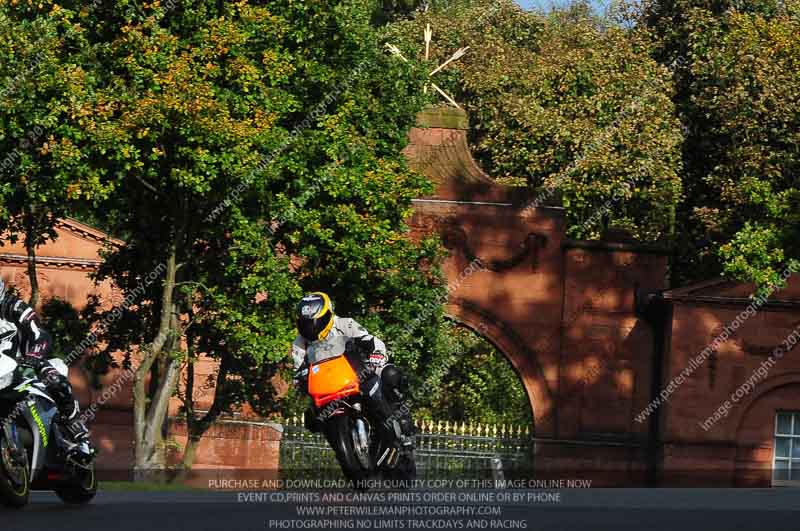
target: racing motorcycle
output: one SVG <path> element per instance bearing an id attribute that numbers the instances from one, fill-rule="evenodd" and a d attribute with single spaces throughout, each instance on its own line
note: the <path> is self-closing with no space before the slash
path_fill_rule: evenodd
<path id="1" fill-rule="evenodd" d="M 82 448 L 87 452 L 66 454 L 64 440 L 55 421 L 58 412 L 55 402 L 48 394 L 45 385 L 34 376 L 29 378 L 14 359 L 4 354 L 0 354 L 0 454 L 0 503 L 13 508 L 21 508 L 27 504 L 31 490 L 53 490 L 64 502 L 72 504 L 85 504 L 93 499 L 98 489 L 93 459 L 82 456 L 91 454 L 88 448 Z M 54 359 L 50 362 L 62 375 L 67 375 L 68 367 L 62 360 Z"/>
<path id="2" fill-rule="evenodd" d="M 362 397 L 362 386 L 366 385 L 364 365 L 364 353 L 359 351 L 355 343 L 342 336 L 312 343 L 307 349 L 305 362 L 296 375 L 297 379 L 305 386 L 313 402 L 313 407 L 306 411 L 305 425 L 313 431 L 321 431 L 334 451 L 338 462 L 346 478 L 357 484 L 376 476 L 386 479 L 403 481 L 414 479 L 416 475 L 416 468 L 412 451 L 401 451 L 393 432 L 400 429 L 397 422 L 380 423 L 371 420 Z M 380 384 L 377 378 L 373 386 Z M 375 388 L 366 391 L 375 393 Z"/>

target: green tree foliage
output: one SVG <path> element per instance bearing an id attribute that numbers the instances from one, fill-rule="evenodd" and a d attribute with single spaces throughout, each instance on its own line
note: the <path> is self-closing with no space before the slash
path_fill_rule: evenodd
<path id="1" fill-rule="evenodd" d="M 718 17 L 731 10 L 736 10 L 740 12 L 754 13 L 769 17 L 778 13 L 780 4 L 775 0 L 646 0 L 629 4 L 624 18 L 630 22 L 637 23 L 652 32 L 655 44 L 654 55 L 662 64 L 671 64 L 681 58 L 686 58 L 690 53 L 689 38 L 697 29 L 693 16 L 698 11 L 705 12 L 707 16 Z"/>
<path id="2" fill-rule="evenodd" d="M 415 10 L 419 9 L 423 9 L 426 2 L 425 0 L 382 0 L 377 7 L 373 19 L 377 25 L 382 25 L 390 21 L 407 16 Z"/>
<path id="3" fill-rule="evenodd" d="M 447 70 L 440 84 L 450 90 L 471 114 L 474 150 L 488 172 L 501 180 L 540 189 L 558 189 L 569 216 L 571 236 L 589 238 L 598 237 L 606 217 L 615 225 L 625 227 L 642 240 L 655 241 L 666 237 L 672 224 L 674 210 L 681 197 L 680 160 L 681 132 L 671 100 L 671 81 L 669 72 L 650 58 L 650 42 L 619 27 L 601 28 L 585 6 L 580 4 L 545 16 L 523 11 L 510 1 L 463 0 L 391 26 L 386 34 L 411 56 L 420 55 L 423 27 L 430 22 L 434 30 L 432 64 L 441 62 L 460 46 L 471 46 L 470 53 Z M 605 206 L 604 215 L 595 214 Z"/>
<path id="4" fill-rule="evenodd" d="M 54 226 L 57 219 L 74 210 L 78 202 L 97 202 L 108 193 L 110 186 L 102 181 L 102 171 L 89 164 L 96 146 L 89 141 L 87 131 L 92 128 L 95 119 L 91 111 L 90 96 L 94 89 L 94 77 L 81 64 L 88 46 L 72 11 L 52 5 L 38 13 L 28 2 L 15 3 L 1 2 L 0 7 L 0 231 L 9 231 L 12 240 L 21 234 L 28 254 L 28 272 L 32 289 L 30 304 L 36 305 L 38 301 L 38 286 L 35 263 L 36 247 L 55 237 Z"/>
<path id="5" fill-rule="evenodd" d="M 655 57 L 672 65 L 678 88 L 675 98 L 677 110 L 688 132 L 683 148 L 687 200 L 679 212 L 680 231 L 678 271 L 685 281 L 705 278 L 719 272 L 764 286 L 775 282 L 783 268 L 798 265 L 798 203 L 797 176 L 798 105 L 800 45 L 797 2 L 686 2 L 648 2 L 643 11 L 644 26 L 655 36 Z"/>
<path id="6" fill-rule="evenodd" d="M 688 111 L 705 137 L 701 178 L 710 189 L 709 201 L 694 208 L 712 242 L 721 243 L 720 252 L 726 273 L 764 285 L 774 282 L 789 261 L 800 271 L 800 188 L 797 183 L 800 163 L 800 18 L 788 13 L 767 17 L 760 13 L 742 13 L 734 11 L 719 18 L 697 13 L 690 43 L 693 58 Z"/>
<path id="7" fill-rule="evenodd" d="M 304 290 L 323 289 L 334 295 L 340 313 L 353 316 L 390 341 L 398 362 L 412 370 L 420 368 L 440 350 L 443 325 L 440 304 L 444 290 L 438 267 L 442 255 L 436 240 L 411 241 L 405 221 L 411 211 L 410 199 L 431 191 L 426 178 L 408 169 L 400 153 L 417 111 L 423 106 L 421 71 L 386 54 L 370 22 L 376 4 L 357 1 L 196 2 L 136 4 L 120 0 L 79 8 L 74 23 L 89 42 L 88 56 L 97 85 L 90 95 L 93 122 L 84 132 L 99 152 L 92 162 L 113 192 L 91 216 L 108 220 L 111 230 L 125 237 L 126 245 L 109 253 L 96 278 L 113 280 L 130 302 L 94 317 L 105 320 L 105 352 L 127 351 L 126 365 L 135 367 L 134 402 L 137 471 L 162 466 L 161 428 L 169 399 L 180 382 L 191 386 L 194 363 L 202 353 L 220 360 L 212 411 L 196 416 L 192 392 L 182 389 L 191 434 L 183 462 L 190 466 L 197 440 L 216 416 L 246 401 L 265 414 L 275 408 L 275 392 L 268 380 L 284 367 L 293 333 L 293 306 Z M 29 7 L 31 17 L 45 17 L 55 6 L 47 2 Z M 411 332 L 404 323 L 424 310 L 424 317 Z"/>
<path id="8" fill-rule="evenodd" d="M 73 347 L 83 341 L 90 331 L 90 323 L 67 301 L 57 298 L 49 298 L 43 303 L 40 315 L 44 325 L 53 337 L 53 357 L 65 359 L 71 354 Z"/>
<path id="9" fill-rule="evenodd" d="M 533 420 L 527 394 L 519 377 L 504 355 L 482 337 L 463 327 L 457 325 L 452 332 L 455 347 L 451 352 L 454 358 L 453 363 L 442 380 L 440 392 L 416 397 L 414 414 L 421 419 L 446 419 L 458 422 L 473 422 L 530 426 Z"/>

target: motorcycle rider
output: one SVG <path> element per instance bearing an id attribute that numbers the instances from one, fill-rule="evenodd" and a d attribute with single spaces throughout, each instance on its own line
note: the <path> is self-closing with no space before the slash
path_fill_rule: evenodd
<path id="1" fill-rule="evenodd" d="M 364 393 L 368 408 L 380 423 L 386 426 L 404 451 L 410 451 L 414 446 L 413 434 L 414 430 L 413 422 L 406 408 L 399 408 L 399 403 L 402 399 L 403 376 L 396 366 L 388 362 L 388 354 L 384 343 L 351 318 L 345 318 L 335 315 L 333 305 L 328 295 L 322 292 L 314 292 L 303 297 L 298 304 L 296 325 L 299 334 L 292 344 L 292 354 L 295 370 L 299 372 L 306 362 L 306 351 L 309 345 L 317 341 L 323 341 L 339 336 L 350 338 L 350 344 L 363 354 L 364 373 L 361 378 L 362 388 L 370 391 Z M 306 424 L 314 424 L 308 420 L 312 413 L 308 410 Z"/>
<path id="2" fill-rule="evenodd" d="M 8 350 L 2 353 L 14 358 L 20 366 L 33 369 L 42 383 L 46 386 L 49 394 L 55 400 L 59 413 L 59 425 L 68 454 L 86 444 L 93 454 L 94 450 L 89 440 L 89 433 L 84 423 L 79 417 L 79 406 L 73 395 L 68 379 L 64 376 L 48 361 L 52 350 L 52 337 L 41 325 L 37 315 L 29 305 L 9 292 L 1 277 L 0 280 L 0 320 L 8 330 L 10 324 L 16 329 L 16 333 L 8 334 L 4 344 Z"/>

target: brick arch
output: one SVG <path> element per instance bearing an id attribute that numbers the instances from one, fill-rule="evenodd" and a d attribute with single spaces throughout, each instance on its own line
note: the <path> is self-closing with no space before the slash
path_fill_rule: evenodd
<path id="1" fill-rule="evenodd" d="M 470 305 L 464 301 L 452 300 L 444 307 L 446 316 L 463 325 L 486 339 L 506 357 L 519 377 L 528 398 L 534 421 L 533 431 L 539 436 L 552 436 L 555 430 L 555 402 L 543 376 L 542 370 L 534 355 L 525 348 L 510 328 L 503 324 L 497 317 Z"/>
<path id="2" fill-rule="evenodd" d="M 746 396 L 744 400 L 740 402 L 735 422 L 732 424 L 736 426 L 736 440 L 740 440 L 740 436 L 743 429 L 746 428 L 745 423 L 752 409 L 762 400 L 781 388 L 789 386 L 796 386 L 800 387 L 800 371 L 793 371 L 768 378 L 768 379 L 756 385 L 756 391 Z"/>
<path id="3" fill-rule="evenodd" d="M 567 239 L 565 214 L 555 189 L 532 190 L 503 186 L 488 176 L 473 159 L 468 140 L 469 123 L 465 112 L 454 108 L 433 108 L 423 111 L 409 134 L 409 143 L 404 151 L 410 166 L 425 174 L 435 186 L 432 195 L 413 199 L 414 211 L 408 222 L 412 234 L 419 238 L 437 234 L 448 254 L 441 267 L 448 284 L 447 315 L 487 338 L 505 355 L 522 379 L 531 405 L 537 437 L 567 440 L 624 433 L 646 438 L 648 426 L 634 423 L 632 414 L 648 405 L 651 369 L 642 353 L 651 351 L 653 339 L 647 324 L 634 313 L 634 292 L 663 289 L 667 252 L 624 241 L 583 242 Z M 608 377 L 597 378 L 598 370 Z"/>

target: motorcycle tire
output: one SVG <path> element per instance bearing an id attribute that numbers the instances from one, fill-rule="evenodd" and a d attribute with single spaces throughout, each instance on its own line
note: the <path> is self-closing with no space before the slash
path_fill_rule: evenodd
<path id="1" fill-rule="evenodd" d="M 86 469 L 78 469 L 75 480 L 65 487 L 55 489 L 55 492 L 62 501 L 68 504 L 72 504 L 77 505 L 89 503 L 96 495 L 98 485 L 96 477 L 94 462 Z"/>
<path id="2" fill-rule="evenodd" d="M 343 472 L 345 478 L 355 483 L 369 478 L 370 474 L 369 470 L 364 469 L 356 455 L 353 440 L 353 423 L 350 415 L 339 415 L 329 419 L 326 423 L 325 430 L 326 436 L 330 445 L 334 451 L 338 462 Z"/>
<path id="3" fill-rule="evenodd" d="M 29 471 L 27 466 L 22 466 L 20 470 L 20 475 L 19 484 L 11 479 L 7 461 L 11 456 L 5 455 L 7 446 L 4 435 L 0 432 L 0 504 L 12 508 L 21 508 L 28 504 L 30 492 L 30 484 Z"/>

